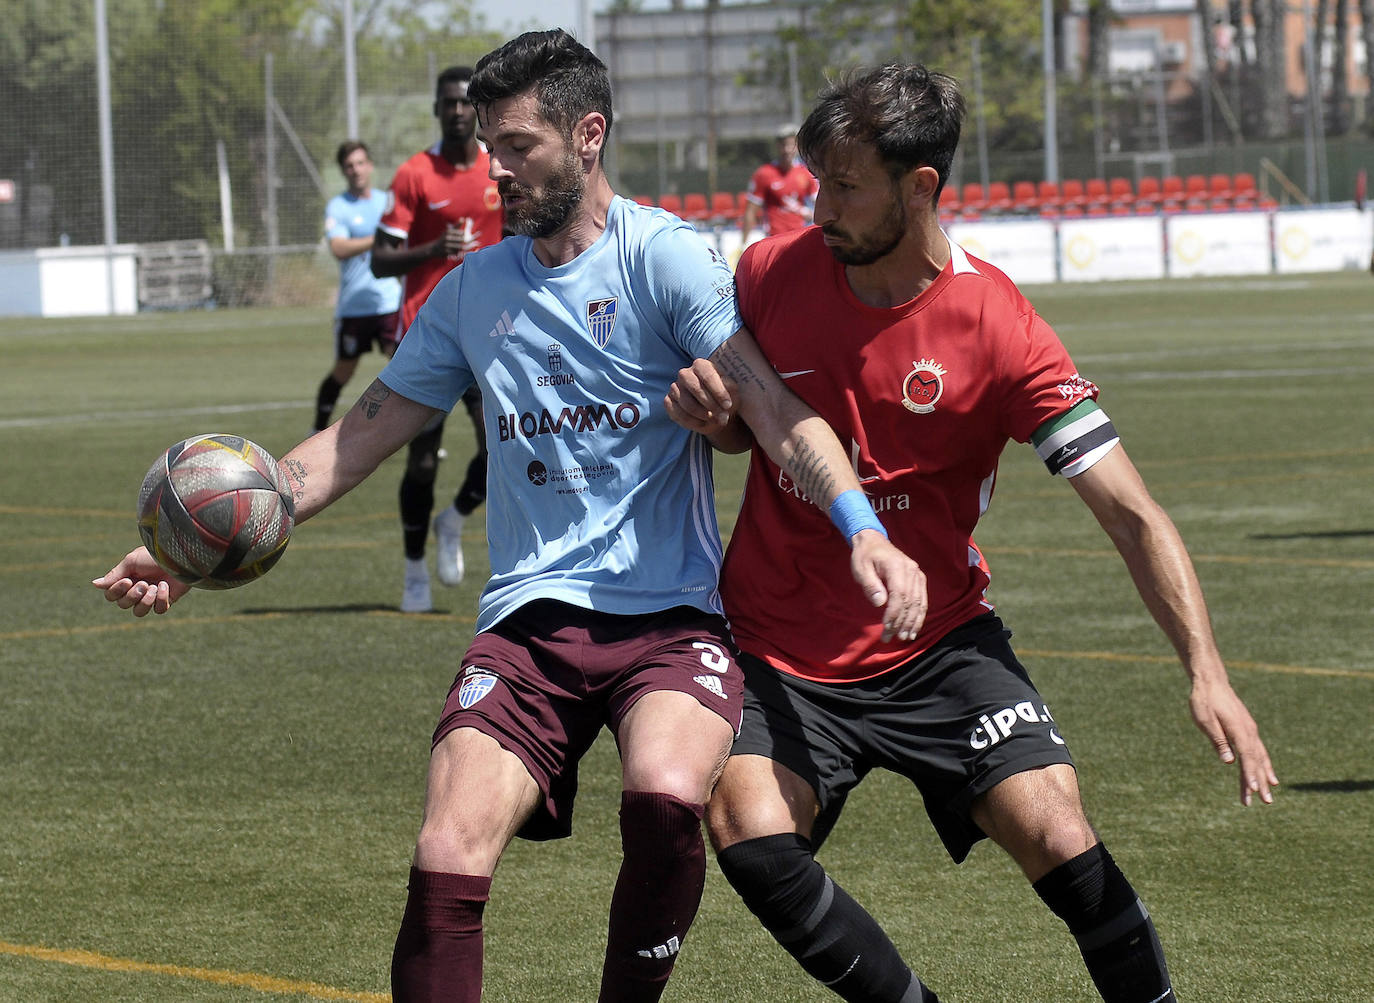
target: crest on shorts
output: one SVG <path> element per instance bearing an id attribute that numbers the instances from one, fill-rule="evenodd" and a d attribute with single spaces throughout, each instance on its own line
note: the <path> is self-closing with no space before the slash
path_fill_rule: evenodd
<path id="1" fill-rule="evenodd" d="M 469 709 L 490 693 L 498 681 L 498 677 L 486 671 L 469 669 L 459 687 L 458 698 L 459 705 L 463 709 Z"/>
<path id="2" fill-rule="evenodd" d="M 604 349 L 611 337 L 615 326 L 618 302 L 618 296 L 586 302 L 586 314 L 589 329 L 599 347 Z"/>
<path id="3" fill-rule="evenodd" d="M 913 370 L 906 375 L 903 386 L 903 406 L 914 413 L 927 414 L 933 411 L 943 392 L 943 377 L 948 372 L 940 364 L 930 358 L 913 363 Z"/>

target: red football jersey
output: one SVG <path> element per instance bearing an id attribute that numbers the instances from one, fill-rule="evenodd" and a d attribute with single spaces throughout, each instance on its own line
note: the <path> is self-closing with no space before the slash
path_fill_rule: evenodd
<path id="1" fill-rule="evenodd" d="M 893 542 L 919 563 L 927 579 L 929 612 L 915 642 L 881 641 L 881 610 L 871 606 L 851 576 L 848 546 L 830 521 L 758 447 L 753 452 L 742 507 L 723 565 L 721 593 L 739 646 L 784 671 L 819 681 L 858 680 L 881 674 L 912 658 L 953 628 L 986 610 L 989 572 L 971 534 L 991 499 L 999 456 L 1009 438 L 1026 443 L 1037 428 L 1098 391 L 1080 377 L 1059 339 L 1005 274 L 951 244 L 952 261 L 918 298 L 892 309 L 877 309 L 859 301 L 816 227 L 747 248 L 737 268 L 740 313 L 771 363 L 791 389 L 832 425 Z"/>
<path id="2" fill-rule="evenodd" d="M 501 240 L 503 220 L 500 197 L 495 182 L 488 177 L 489 157 L 485 150 L 480 151 L 474 163 L 464 168 L 456 167 L 439 154 L 440 144 L 411 157 L 398 169 L 391 186 L 391 205 L 380 221 L 380 228 L 412 246 L 423 244 L 440 237 L 449 223 L 470 228 L 471 235 L 484 247 Z M 425 260 L 403 276 L 402 332 L 408 329 L 419 309 L 440 279 L 460 262 L 459 258 L 435 258 Z"/>
<path id="3" fill-rule="evenodd" d="M 797 163 L 784 170 L 775 163 L 770 162 L 758 168 L 752 176 L 748 199 L 764 209 L 764 221 L 770 236 L 803 228 L 810 222 L 809 202 L 817 194 L 818 181 L 804 165 Z"/>

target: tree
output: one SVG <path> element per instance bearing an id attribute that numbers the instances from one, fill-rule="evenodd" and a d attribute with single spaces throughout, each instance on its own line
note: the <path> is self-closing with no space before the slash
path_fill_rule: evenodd
<path id="1" fill-rule="evenodd" d="M 1284 0 L 1251 0 L 1252 19 L 1255 25 L 1256 43 L 1255 75 L 1260 89 L 1260 124 L 1261 136 L 1266 139 L 1282 139 L 1288 134 L 1289 116 L 1285 52 Z"/>

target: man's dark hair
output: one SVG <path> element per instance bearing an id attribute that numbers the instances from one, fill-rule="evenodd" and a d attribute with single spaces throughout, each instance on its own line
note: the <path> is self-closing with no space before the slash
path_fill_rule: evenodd
<path id="1" fill-rule="evenodd" d="M 947 182 L 966 107 L 956 79 L 915 64 L 890 64 L 874 69 L 855 69 L 827 87 L 797 134 L 800 157 L 815 170 L 835 166 L 862 144 L 872 145 L 893 179 L 920 165 L 935 168 L 939 178 L 935 199 Z"/>
<path id="2" fill-rule="evenodd" d="M 452 82 L 467 82 L 471 80 L 474 74 L 473 68 L 466 66 L 450 66 L 442 71 L 436 79 L 435 90 L 436 97 L 445 85 Z"/>
<path id="3" fill-rule="evenodd" d="M 597 112 L 604 116 L 608 133 L 612 122 L 612 95 L 607 67 L 597 56 L 562 29 L 526 32 L 479 59 L 470 83 L 469 97 L 483 118 L 492 103 L 535 89 L 540 116 L 570 138 L 574 128 L 587 113 Z M 606 155 L 604 144 L 600 156 Z"/>
<path id="4" fill-rule="evenodd" d="M 370 152 L 366 144 L 359 140 L 345 140 L 338 148 L 336 154 L 336 162 L 342 170 L 345 160 L 354 152 L 360 149 L 370 158 Z"/>

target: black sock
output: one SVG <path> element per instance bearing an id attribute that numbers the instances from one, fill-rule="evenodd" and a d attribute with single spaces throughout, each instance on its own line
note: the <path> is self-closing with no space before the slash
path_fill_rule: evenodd
<path id="1" fill-rule="evenodd" d="M 1105 1003 L 1176 1003 L 1161 946 L 1149 915 L 1132 887 L 1101 843 L 1050 871 L 1032 885 L 1035 890 L 1057 916 L 1064 920 L 1079 946 L 1090 975 Z"/>
<path id="2" fill-rule="evenodd" d="M 317 391 L 316 411 L 314 427 L 316 431 L 322 430 L 328 426 L 333 411 L 343 386 L 330 374 L 325 377 Z"/>
<path id="3" fill-rule="evenodd" d="M 763 925 L 811 976 L 851 1003 L 938 1003 L 938 998 L 915 977 L 878 923 L 840 887 L 833 882 L 812 856 L 809 842 L 798 834 L 786 833 L 739 842 L 716 855 L 722 872 Z"/>
<path id="4" fill-rule="evenodd" d="M 399 503 L 405 555 L 410 559 L 424 558 L 426 543 L 430 528 L 429 519 L 434 503 L 433 479 L 423 480 L 414 476 L 408 471 L 403 477 L 399 490 Z"/>

